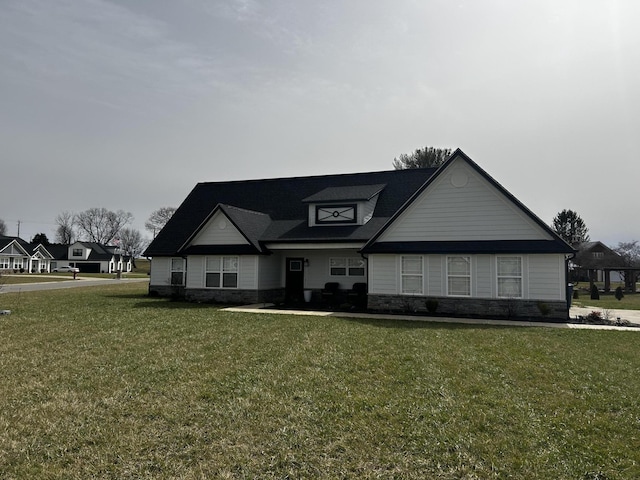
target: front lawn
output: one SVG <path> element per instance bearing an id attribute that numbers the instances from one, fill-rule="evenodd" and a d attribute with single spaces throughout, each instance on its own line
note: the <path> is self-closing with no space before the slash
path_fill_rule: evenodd
<path id="1" fill-rule="evenodd" d="M 0 318 L 0 471 L 2 478 L 184 478 L 416 478 L 522 478 L 623 479 L 640 477 L 640 332 L 624 332 L 477 326 L 225 312 L 215 307 L 147 298 L 145 283 L 0 295 L 0 306 L 14 313 Z"/>

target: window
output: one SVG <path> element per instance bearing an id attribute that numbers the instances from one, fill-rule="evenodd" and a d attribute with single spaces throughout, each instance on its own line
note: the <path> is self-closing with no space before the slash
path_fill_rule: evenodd
<path id="1" fill-rule="evenodd" d="M 604 258 L 604 252 L 592 252 L 592 255 L 594 259 L 600 259 Z"/>
<path id="2" fill-rule="evenodd" d="M 184 285 L 184 259 L 180 258 L 171 258 L 171 285 Z"/>
<path id="3" fill-rule="evenodd" d="M 82 257 L 83 255 L 83 249 L 79 248 L 74 248 L 72 251 L 72 256 L 75 257 Z"/>
<path id="4" fill-rule="evenodd" d="M 19 269 L 19 268 L 23 268 L 23 258 L 14 258 L 14 268 Z"/>
<path id="5" fill-rule="evenodd" d="M 238 257 L 223 257 L 215 256 L 215 257 L 206 257 L 205 276 L 205 286 L 209 288 L 237 288 L 238 284 Z"/>
<path id="6" fill-rule="evenodd" d="M 518 298 L 522 297 L 522 257 L 510 256 L 508 257 L 497 257 L 497 275 L 498 297 Z"/>
<path id="7" fill-rule="evenodd" d="M 357 258 L 330 258 L 330 276 L 365 276 L 365 260 L 361 258 Z"/>
<path id="8" fill-rule="evenodd" d="M 471 296 L 471 259 L 467 256 L 452 256 L 447 258 L 447 279 L 448 295 L 455 296 Z"/>
<path id="9" fill-rule="evenodd" d="M 7 257 L 0 257 L 0 269 L 9 269 L 10 261 L 11 260 Z"/>
<path id="10" fill-rule="evenodd" d="M 356 205 L 332 205 L 316 206 L 316 223 L 348 224 L 356 222 L 357 218 Z"/>
<path id="11" fill-rule="evenodd" d="M 401 292 L 404 294 L 414 294 L 421 295 L 423 292 L 423 260 L 421 256 L 403 256 L 401 259 Z"/>

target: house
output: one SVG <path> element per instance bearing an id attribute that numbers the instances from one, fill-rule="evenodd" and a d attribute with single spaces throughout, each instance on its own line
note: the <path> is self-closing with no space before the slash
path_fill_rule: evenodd
<path id="1" fill-rule="evenodd" d="M 14 237 L 0 236 L 0 272 L 4 271 L 27 272 L 48 272 L 53 257 L 45 245 L 39 244 L 29 243 L 18 237 Z"/>
<path id="2" fill-rule="evenodd" d="M 574 275 L 577 280 L 585 280 L 590 282 L 590 289 L 595 282 L 604 282 L 604 291 L 608 293 L 611 289 L 611 281 L 625 281 L 625 290 L 635 292 L 635 282 L 631 280 L 635 277 L 635 272 L 640 269 L 628 266 L 620 254 L 599 241 L 588 241 L 579 245 L 575 259 L 572 260 Z"/>
<path id="3" fill-rule="evenodd" d="M 366 283 L 366 305 L 369 310 L 425 312 L 428 304 L 440 314 L 568 318 L 567 263 L 574 250 L 466 155 L 458 149 L 441 168 L 432 168 L 335 175 L 206 183 L 198 183 L 144 253 L 152 258 L 149 293 L 162 296 L 180 295 L 190 300 L 228 303 L 301 302 L 305 290 L 313 302 L 321 300 L 326 284 L 337 284 L 339 292 L 348 293 L 355 284 Z"/>
<path id="4" fill-rule="evenodd" d="M 130 256 L 126 256 L 122 254 L 117 246 L 109 246 L 94 242 L 89 242 L 77 241 L 71 245 L 61 244 L 53 244 L 48 246 L 49 251 L 51 251 L 54 258 L 51 262 L 51 270 L 67 265 L 78 267 L 82 273 L 103 273 L 130 272 L 132 269 L 132 260 Z"/>

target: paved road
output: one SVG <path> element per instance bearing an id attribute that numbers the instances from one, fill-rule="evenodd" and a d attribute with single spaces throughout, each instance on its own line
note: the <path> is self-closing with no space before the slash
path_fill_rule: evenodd
<path id="1" fill-rule="evenodd" d="M 149 282 L 149 278 L 131 278 L 113 279 L 101 278 L 77 277 L 76 280 L 69 280 L 49 282 L 16 284 L 3 285 L 0 291 L 0 293 L 21 292 L 63 289 L 81 287 L 118 284 L 127 283 L 134 283 Z"/>

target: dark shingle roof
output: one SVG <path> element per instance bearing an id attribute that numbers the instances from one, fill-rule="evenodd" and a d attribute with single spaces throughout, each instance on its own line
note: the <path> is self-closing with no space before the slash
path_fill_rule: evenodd
<path id="1" fill-rule="evenodd" d="M 330 187 L 326 188 L 319 192 L 304 199 L 303 202 L 326 202 L 349 201 L 369 200 L 384 189 L 385 185 L 366 185 L 356 186 Z"/>
<path id="2" fill-rule="evenodd" d="M 240 181 L 198 183 L 145 252 L 146 256 L 176 255 L 218 206 L 227 206 L 222 208 L 252 244 L 259 241 L 364 241 L 371 237 L 411 196 L 421 186 L 432 176 L 435 168 L 319 176 Z M 308 227 L 308 198 L 333 198 L 337 195 L 348 196 L 348 190 L 355 190 L 357 198 L 368 198 L 380 191 L 373 218 L 366 225 L 356 226 Z"/>

